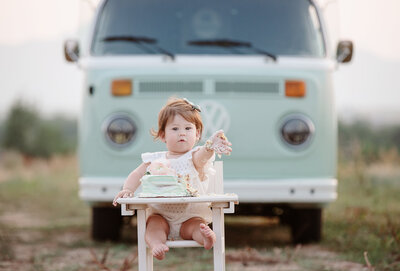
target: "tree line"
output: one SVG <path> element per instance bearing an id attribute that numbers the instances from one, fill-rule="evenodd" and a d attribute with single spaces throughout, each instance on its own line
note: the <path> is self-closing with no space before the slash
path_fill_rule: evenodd
<path id="1" fill-rule="evenodd" d="M 60 116 L 56 116 L 51 118 L 44 118 L 35 107 L 18 99 L 11 107 L 5 119 L 0 125 L 0 143 L 1 149 L 17 151 L 27 157 L 33 157 L 50 158 L 52 155 L 74 153 L 76 151 L 77 143 L 77 124 L 76 120 Z"/>
<path id="2" fill-rule="evenodd" d="M 381 127 L 375 127 L 365 120 L 358 120 L 350 123 L 339 122 L 338 130 L 339 152 L 339 159 L 345 161 L 355 159 L 355 156 L 367 163 L 372 163 L 383 159 L 388 155 L 394 156 L 393 158 L 399 159 L 400 147 L 400 124 L 394 124 Z"/>
<path id="3" fill-rule="evenodd" d="M 5 119 L 0 125 L 0 143 L 1 149 L 17 151 L 26 156 L 48 158 L 57 154 L 66 154 L 76 152 L 77 144 L 77 120 L 58 116 L 51 118 L 43 118 L 35 107 L 23 102 L 19 100 L 12 105 Z M 369 162 L 373 162 L 382 158 L 382 153 L 389 151 L 399 153 L 400 149 L 400 125 L 392 125 L 379 128 L 375 128 L 366 121 L 360 120 L 350 123 L 339 122 L 338 130 L 339 146 L 339 158 L 342 160 L 348 160 L 353 159 L 355 155 L 361 156 L 364 161 Z"/>

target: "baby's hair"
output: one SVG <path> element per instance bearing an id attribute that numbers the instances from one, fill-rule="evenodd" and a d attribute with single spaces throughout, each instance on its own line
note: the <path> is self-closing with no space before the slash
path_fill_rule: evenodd
<path id="1" fill-rule="evenodd" d="M 154 138 L 156 140 L 165 135 L 165 128 L 167 123 L 169 119 L 174 117 L 179 114 L 187 121 L 192 123 L 195 125 L 197 132 L 198 130 L 200 139 L 202 134 L 203 129 L 203 125 L 200 113 L 186 100 L 180 98 L 170 97 L 167 102 L 161 109 L 158 115 L 158 131 L 151 129 L 150 133 Z"/>

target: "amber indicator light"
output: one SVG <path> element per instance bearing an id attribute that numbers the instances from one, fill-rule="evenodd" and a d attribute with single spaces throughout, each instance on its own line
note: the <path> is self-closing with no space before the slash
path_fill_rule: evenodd
<path id="1" fill-rule="evenodd" d="M 132 95 L 132 81 L 130 80 L 116 80 L 112 81 L 111 91 L 113 96 L 127 96 Z"/>
<path id="2" fill-rule="evenodd" d="M 301 81 L 299 81 L 289 80 L 285 82 L 285 96 L 289 97 L 300 98 L 305 96 L 306 94 L 306 86 L 305 82 Z"/>

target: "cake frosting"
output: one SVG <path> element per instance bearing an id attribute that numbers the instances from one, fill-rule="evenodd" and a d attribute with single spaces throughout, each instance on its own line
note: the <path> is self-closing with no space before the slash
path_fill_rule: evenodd
<path id="1" fill-rule="evenodd" d="M 189 185 L 185 178 L 179 178 L 175 176 L 169 175 L 146 175 L 141 178 L 142 188 L 142 193 L 139 194 L 139 197 L 184 197 L 195 196 L 197 191 L 194 191 Z"/>

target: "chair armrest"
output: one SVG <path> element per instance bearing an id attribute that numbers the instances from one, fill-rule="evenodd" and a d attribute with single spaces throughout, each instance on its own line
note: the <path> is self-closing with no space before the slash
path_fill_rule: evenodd
<path id="1" fill-rule="evenodd" d="M 132 210 L 128 209 L 128 205 L 126 204 L 121 204 L 121 216 L 133 216 L 135 214 L 135 210 L 134 209 Z"/>
<path id="2" fill-rule="evenodd" d="M 235 204 L 238 204 L 234 202 L 229 202 L 229 207 L 224 209 L 224 213 L 227 214 L 231 214 L 235 212 Z"/>

